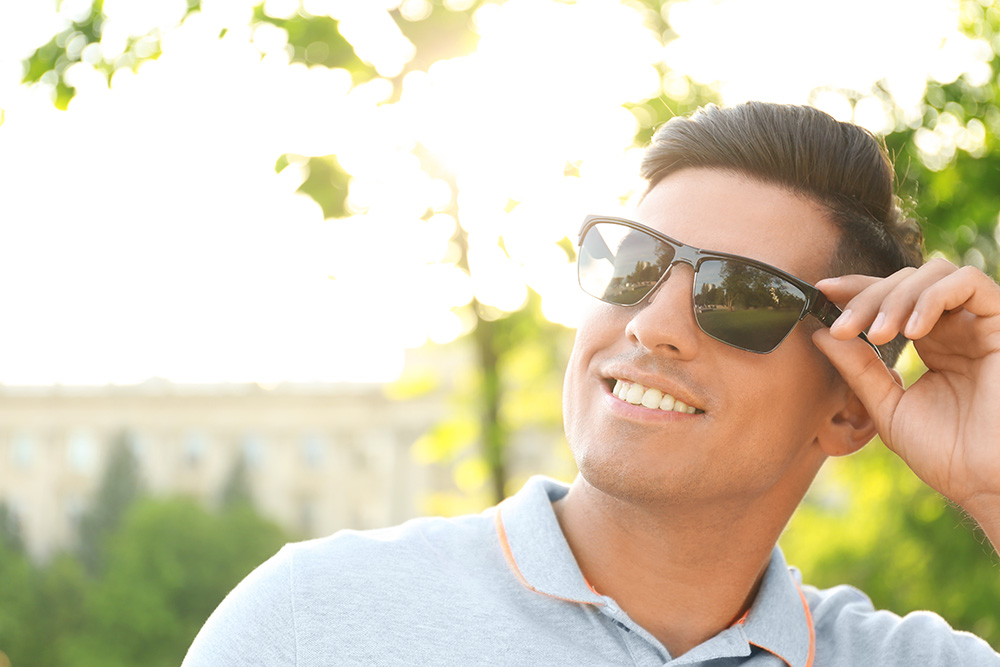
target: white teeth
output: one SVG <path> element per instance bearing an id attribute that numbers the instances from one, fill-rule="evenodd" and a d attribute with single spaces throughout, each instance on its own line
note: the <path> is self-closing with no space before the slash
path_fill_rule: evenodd
<path id="1" fill-rule="evenodd" d="M 651 408 L 658 408 L 663 396 L 662 392 L 660 390 L 653 388 L 649 388 L 644 393 L 642 397 L 641 403 L 644 407 Z"/>
<path id="2" fill-rule="evenodd" d="M 663 393 L 660 389 L 647 388 L 638 383 L 631 383 L 617 379 L 612 393 L 620 399 L 634 405 L 641 405 L 647 408 L 691 414 L 695 414 L 697 410 L 694 406 L 690 406 L 668 394 Z"/>

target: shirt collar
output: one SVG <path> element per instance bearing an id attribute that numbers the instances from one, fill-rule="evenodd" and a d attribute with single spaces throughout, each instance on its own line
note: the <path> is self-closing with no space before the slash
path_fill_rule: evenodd
<path id="1" fill-rule="evenodd" d="M 579 568 L 561 529 L 551 504 L 567 494 L 568 486 L 540 475 L 531 478 L 517 494 L 507 499 L 496 508 L 495 520 L 500 544 L 508 565 L 521 584 L 534 591 L 552 597 L 576 602 L 603 606 L 605 601 L 590 588 Z"/>
<path id="2" fill-rule="evenodd" d="M 496 508 L 495 519 L 499 541 L 508 565 L 521 584 L 540 594 L 573 602 L 603 606 L 607 602 L 588 585 L 566 541 L 551 504 L 567 495 L 568 486 L 551 479 L 537 476 L 531 478 L 517 494 L 507 499 Z M 800 575 L 788 567 L 780 549 L 775 546 L 755 600 L 746 617 L 733 627 L 684 655 L 678 664 L 694 658 L 702 660 L 749 654 L 749 645 L 754 645 L 779 657 L 791 667 L 811 667 L 814 653 L 815 635 L 810 610 L 799 587 Z"/>
<path id="3" fill-rule="evenodd" d="M 812 616 L 805 597 L 800 588 L 801 576 L 798 571 L 789 568 L 780 549 L 776 546 L 773 551 L 758 594 L 747 616 L 742 624 L 748 642 L 772 653 L 781 658 L 791 667 L 812 667 L 815 650 L 815 632 Z"/>

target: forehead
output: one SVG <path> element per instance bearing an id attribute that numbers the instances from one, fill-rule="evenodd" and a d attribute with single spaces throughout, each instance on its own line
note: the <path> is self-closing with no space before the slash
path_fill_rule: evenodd
<path id="1" fill-rule="evenodd" d="M 839 232 L 818 204 L 783 187 L 751 179 L 732 172 L 704 169 L 686 169 L 667 176 L 649 191 L 636 210 L 635 219 L 684 243 L 705 249 L 741 255 L 765 262 L 812 282 L 824 277 L 837 246 Z"/>

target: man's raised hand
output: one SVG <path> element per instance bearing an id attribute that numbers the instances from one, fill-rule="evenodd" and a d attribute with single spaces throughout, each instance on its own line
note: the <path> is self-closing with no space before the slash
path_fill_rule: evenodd
<path id="1" fill-rule="evenodd" d="M 830 329 L 817 330 L 813 338 L 867 408 L 882 439 L 927 484 L 961 506 L 981 524 L 995 544 L 1000 532 L 1000 286 L 973 266 L 960 268 L 942 259 L 934 259 L 918 269 L 906 268 L 884 279 L 855 275 L 821 281 L 816 285 L 845 311 Z M 857 336 L 869 326 L 868 337 L 876 346 L 890 341 L 900 332 L 910 339 L 929 371 L 904 391 L 898 374 L 889 370 Z"/>

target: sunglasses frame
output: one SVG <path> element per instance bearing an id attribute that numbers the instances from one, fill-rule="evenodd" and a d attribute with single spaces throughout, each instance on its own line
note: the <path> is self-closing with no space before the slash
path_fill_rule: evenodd
<path id="1" fill-rule="evenodd" d="M 701 331 L 712 338 L 737 349 L 758 354 L 767 354 L 777 349 L 807 315 L 811 315 L 825 326 L 830 327 L 843 312 L 817 288 L 794 275 L 763 262 L 743 256 L 717 251 L 706 250 L 682 243 L 648 226 L 623 218 L 588 214 L 578 234 L 577 247 L 581 248 L 586 233 L 598 223 L 608 223 L 629 228 L 647 235 L 673 248 L 674 257 L 658 280 L 642 298 L 632 304 L 620 304 L 595 296 L 585 289 L 581 283 L 578 269 L 578 283 L 585 293 L 604 302 L 623 307 L 633 307 L 647 300 L 660 286 L 677 263 L 681 262 L 689 265 L 697 276 L 701 264 L 706 260 L 732 260 L 758 269 L 787 281 L 802 291 L 806 301 L 797 319 L 781 339 L 769 350 L 763 352 L 746 348 L 721 339 L 704 329 L 695 312 L 695 319 Z M 877 348 L 862 331 L 858 336 L 874 350 L 879 359 L 883 357 Z"/>

